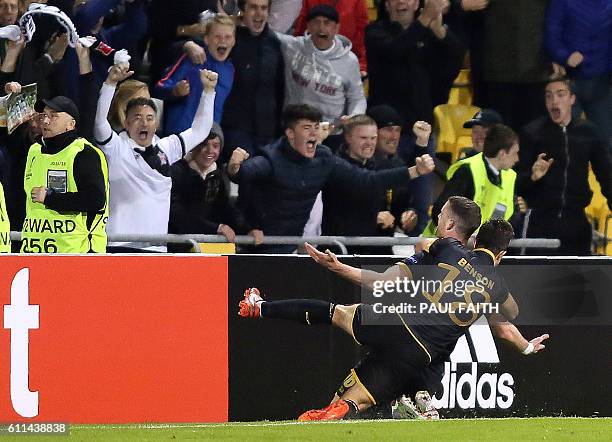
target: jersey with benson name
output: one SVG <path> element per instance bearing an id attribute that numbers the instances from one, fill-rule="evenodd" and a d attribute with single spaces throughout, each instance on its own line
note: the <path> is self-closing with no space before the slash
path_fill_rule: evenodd
<path id="1" fill-rule="evenodd" d="M 415 282 L 413 297 L 410 302 L 413 307 L 411 311 L 399 314 L 402 320 L 429 351 L 432 356 L 445 354 L 455 346 L 456 342 L 467 330 L 470 325 L 484 314 L 500 313 L 500 306 L 507 300 L 509 292 L 503 277 L 494 270 L 494 256 L 489 250 L 483 249 L 468 250 L 458 240 L 451 238 L 443 238 L 435 241 L 425 250 L 399 263 L 406 276 Z"/>

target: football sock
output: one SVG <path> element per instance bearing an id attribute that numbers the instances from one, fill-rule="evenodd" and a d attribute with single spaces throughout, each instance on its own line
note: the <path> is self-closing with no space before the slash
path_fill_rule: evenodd
<path id="1" fill-rule="evenodd" d="M 320 300 L 300 299 L 292 300 L 270 301 L 261 303 L 261 316 L 265 318 L 274 319 L 283 319 L 295 321 L 308 325 L 317 324 L 331 324 L 331 320 L 334 311 L 335 305 L 329 302 Z"/>
<path id="2" fill-rule="evenodd" d="M 349 406 L 349 410 L 347 414 L 345 415 L 343 419 L 349 419 L 356 418 L 359 413 L 359 409 L 356 403 L 353 401 L 349 399 L 344 399 L 344 400 Z"/>

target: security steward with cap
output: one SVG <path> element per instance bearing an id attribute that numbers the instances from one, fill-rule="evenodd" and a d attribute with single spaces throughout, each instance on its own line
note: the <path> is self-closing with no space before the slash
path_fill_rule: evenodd
<path id="1" fill-rule="evenodd" d="M 23 226 L 21 253 L 105 253 L 107 240 L 105 227 L 108 216 L 108 169 L 104 154 L 85 139 L 78 136 L 77 129 L 79 113 L 75 104 L 68 97 L 59 96 L 37 102 L 37 111 L 42 112 L 42 138 L 29 148 L 24 178 L 24 188 L 26 195 L 26 215 Z"/>
<path id="2" fill-rule="evenodd" d="M 447 182 L 442 192 L 432 207 L 431 220 L 421 236 L 428 237 L 435 237 L 439 213 L 450 196 L 461 196 L 471 199 L 477 203 L 481 210 L 482 223 L 490 219 L 502 219 L 509 220 L 515 213 L 519 213 L 515 196 L 516 173 L 511 169 L 518 161 L 519 148 L 518 135 L 510 128 L 504 125 L 498 124 L 490 128 L 485 139 L 483 152 L 459 161 L 450 166 L 447 172 Z"/>
<path id="3" fill-rule="evenodd" d="M 483 151 L 485 138 L 492 126 L 496 124 L 504 124 L 503 120 L 500 114 L 496 111 L 492 109 L 483 108 L 476 113 L 471 119 L 466 121 L 463 125 L 463 128 L 471 129 L 472 147 L 460 155 L 460 159 L 473 156 Z"/>

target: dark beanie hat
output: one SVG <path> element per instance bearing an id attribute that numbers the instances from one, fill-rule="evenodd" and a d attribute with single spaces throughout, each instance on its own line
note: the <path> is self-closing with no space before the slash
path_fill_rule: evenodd
<path id="1" fill-rule="evenodd" d="M 401 118 L 399 114 L 395 109 L 390 106 L 386 105 L 377 105 L 367 109 L 366 114 L 372 118 L 376 123 L 378 128 L 382 128 L 392 126 L 402 126 Z"/>
<path id="2" fill-rule="evenodd" d="M 321 16 L 333 21 L 339 24 L 339 15 L 336 9 L 332 6 L 325 4 L 320 4 L 312 7 L 308 12 L 306 16 L 306 22 L 307 22 L 317 17 Z"/>

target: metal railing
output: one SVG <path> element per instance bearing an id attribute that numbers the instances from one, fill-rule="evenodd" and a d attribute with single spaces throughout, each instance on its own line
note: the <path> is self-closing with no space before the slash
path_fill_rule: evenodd
<path id="1" fill-rule="evenodd" d="M 424 238 L 418 237 L 355 237 L 333 236 L 311 236 L 307 237 L 289 236 L 264 236 L 262 245 L 292 245 L 299 246 L 306 242 L 319 245 L 326 245 L 337 246 L 343 254 L 347 253 L 346 246 L 383 246 L 414 245 Z M 199 243 L 227 243 L 225 236 L 219 235 L 189 234 L 108 234 L 108 242 L 140 242 L 158 245 L 164 245 L 168 243 L 192 244 L 197 252 L 201 252 Z M 556 239 L 536 238 L 512 239 L 509 248 L 538 248 L 555 249 L 560 246 L 560 241 Z M 255 245 L 255 239 L 251 236 L 241 235 L 236 237 L 234 243 L 238 245 Z M 19 241 L 22 233 L 13 231 L 10 236 L 13 241 Z"/>

